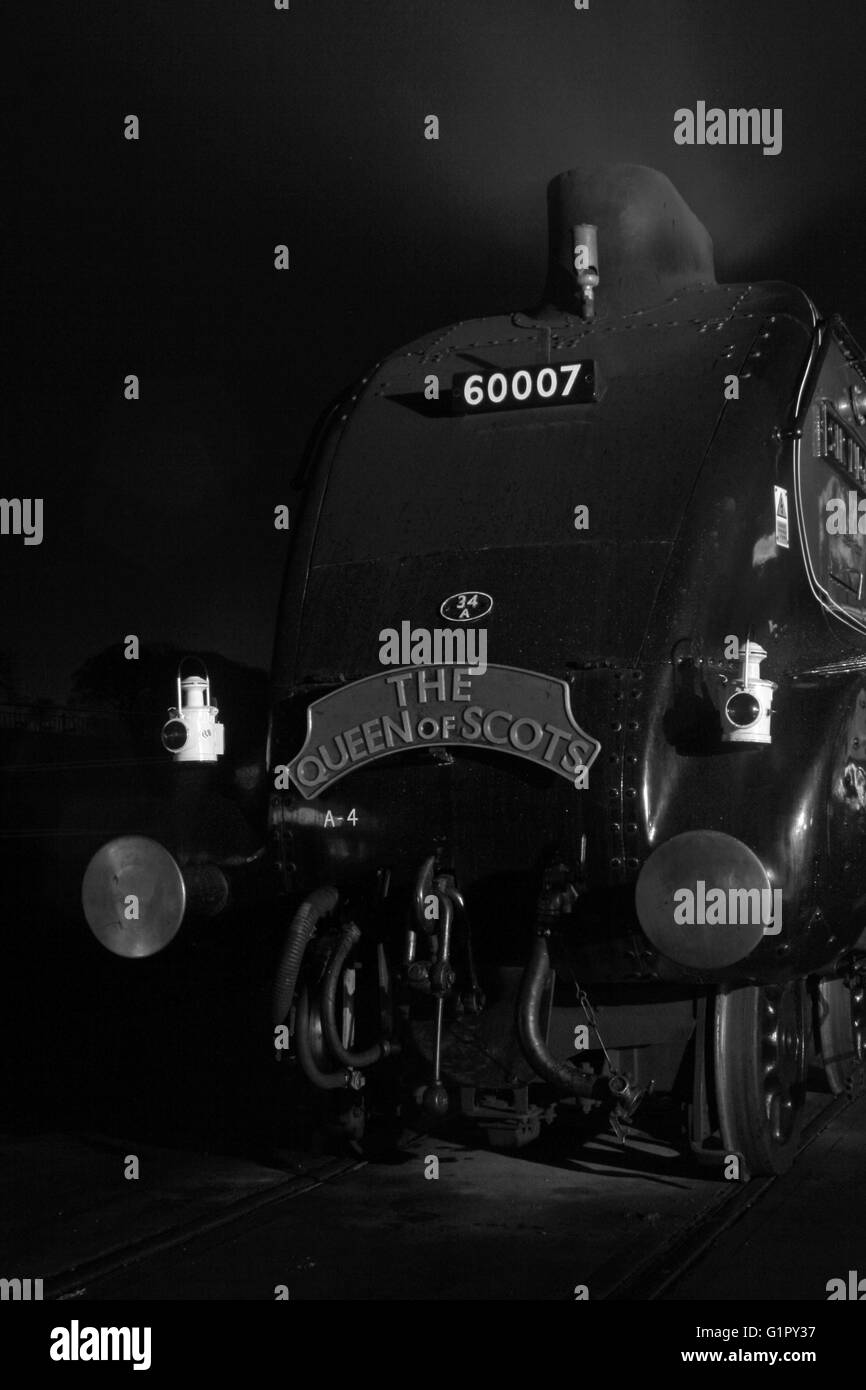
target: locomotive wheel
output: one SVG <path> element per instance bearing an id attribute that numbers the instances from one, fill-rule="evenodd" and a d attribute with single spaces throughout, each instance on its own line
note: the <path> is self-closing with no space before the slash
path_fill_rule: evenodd
<path id="1" fill-rule="evenodd" d="M 848 981 L 837 979 L 820 981 L 818 989 L 818 1038 L 827 1081 L 833 1095 L 853 1090 L 860 1078 L 866 1047 L 866 981 L 862 975 L 855 975 Z"/>
<path id="2" fill-rule="evenodd" d="M 750 1177 L 785 1172 L 792 1164 L 801 1127 L 806 1090 L 806 1014 L 804 981 L 794 980 L 778 985 L 750 986 L 718 992 L 715 1019 L 715 1085 L 722 1141 L 726 1152 L 742 1154 Z"/>

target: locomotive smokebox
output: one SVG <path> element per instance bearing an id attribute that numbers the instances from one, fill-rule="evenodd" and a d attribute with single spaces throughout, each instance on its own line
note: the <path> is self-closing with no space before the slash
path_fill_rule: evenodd
<path id="1" fill-rule="evenodd" d="M 666 176 L 657 170 L 638 165 L 615 164 L 596 167 L 580 166 L 556 176 L 548 186 L 549 256 L 545 301 L 549 305 L 572 311 L 581 303 L 580 271 L 576 256 L 575 228 L 588 225 L 596 229 L 598 286 L 594 293 L 599 316 L 605 312 L 624 313 L 658 304 L 683 289 L 701 284 L 715 285 L 712 238 Z"/>
<path id="2" fill-rule="evenodd" d="M 716 831 L 701 830 L 682 833 L 658 847 L 644 864 L 636 884 L 636 909 L 643 930 L 656 948 L 675 963 L 698 970 L 722 969 L 747 957 L 765 934 L 777 935 L 781 927 L 780 890 L 773 890 L 766 869 L 750 848 L 732 836 Z"/>

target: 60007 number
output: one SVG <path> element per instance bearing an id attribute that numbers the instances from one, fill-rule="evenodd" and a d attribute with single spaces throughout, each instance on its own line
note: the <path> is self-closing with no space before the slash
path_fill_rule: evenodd
<path id="1" fill-rule="evenodd" d="M 596 398 L 594 362 L 590 360 L 459 375 L 454 380 L 454 407 L 463 413 L 514 409 L 519 407 L 593 402 Z"/>

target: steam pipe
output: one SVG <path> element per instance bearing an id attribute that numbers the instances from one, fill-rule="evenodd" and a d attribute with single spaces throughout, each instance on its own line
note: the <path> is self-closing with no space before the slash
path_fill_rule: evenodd
<path id="1" fill-rule="evenodd" d="M 517 1005 L 518 1036 L 524 1055 L 537 1074 L 559 1089 L 579 1097 L 590 1098 L 594 1095 L 598 1077 L 582 1077 L 571 1065 L 557 1061 L 548 1050 L 539 1026 L 541 998 L 551 973 L 547 939 L 545 935 L 537 935 L 523 978 Z"/>
<path id="2" fill-rule="evenodd" d="M 297 910 L 290 924 L 274 984 L 272 1008 L 272 1018 L 275 1026 L 284 1022 L 291 1008 L 303 955 L 320 919 L 333 911 L 339 900 L 338 891 L 332 887 L 315 889 Z"/>
<path id="3" fill-rule="evenodd" d="M 363 1078 L 350 1068 L 334 1073 L 326 1073 L 321 1071 L 314 1060 L 310 1037 L 310 1012 L 308 991 L 304 989 L 298 1003 L 295 1036 L 295 1043 L 298 1060 L 304 1073 L 310 1082 L 319 1089 L 327 1090 L 338 1089 L 358 1089 L 359 1082 L 363 1085 Z"/>
<path id="4" fill-rule="evenodd" d="M 343 1046 L 341 1034 L 336 1021 L 336 998 L 339 978 L 349 953 L 361 938 L 361 930 L 353 923 L 349 923 L 343 929 L 340 940 L 327 968 L 321 998 L 322 1026 L 326 1043 L 333 1056 L 345 1066 L 358 1068 L 369 1065 L 400 1050 L 399 1046 L 386 1039 L 382 1039 L 364 1051 L 352 1052 Z"/>

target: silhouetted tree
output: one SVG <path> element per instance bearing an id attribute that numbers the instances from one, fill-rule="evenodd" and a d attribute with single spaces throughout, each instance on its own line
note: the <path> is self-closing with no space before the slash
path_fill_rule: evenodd
<path id="1" fill-rule="evenodd" d="M 109 707 L 126 723 L 143 750 L 153 753 L 161 747 L 159 737 L 169 706 L 175 705 L 177 667 L 183 657 L 189 655 L 202 659 L 211 680 L 211 692 L 227 730 L 227 755 L 234 765 L 238 760 L 255 759 L 263 754 L 267 726 L 268 678 L 263 670 L 238 663 L 212 651 L 190 653 L 170 643 L 141 643 L 138 660 L 126 660 L 123 643 L 119 642 L 87 658 L 73 675 L 70 704 L 76 707 Z M 191 660 L 184 669 L 184 675 L 196 675 L 200 670 Z"/>

